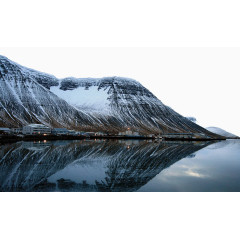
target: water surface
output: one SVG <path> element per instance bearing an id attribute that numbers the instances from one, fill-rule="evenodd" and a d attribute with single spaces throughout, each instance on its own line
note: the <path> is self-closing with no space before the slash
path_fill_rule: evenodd
<path id="1" fill-rule="evenodd" d="M 240 191 L 240 140 L 228 140 L 215 143 L 211 142 L 153 142 L 133 140 L 94 140 L 88 141 L 54 141 L 32 142 L 20 142 L 12 144 L 7 144 L 0 146 L 0 191 L 76 191 L 80 192 L 87 191 L 118 191 L 122 192 L 137 191 L 143 192 L 182 191 Z"/>

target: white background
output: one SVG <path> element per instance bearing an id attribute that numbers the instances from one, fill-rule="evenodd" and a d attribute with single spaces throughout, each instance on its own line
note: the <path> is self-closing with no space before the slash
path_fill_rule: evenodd
<path id="1" fill-rule="evenodd" d="M 29 52 L 38 50 L 26 50 L 25 59 L 9 54 L 15 60 L 24 65 L 58 75 L 65 74 L 55 72 L 51 57 L 52 47 L 136 47 L 187 47 L 190 49 L 165 49 L 155 50 L 170 56 L 165 59 L 150 50 L 138 50 L 146 51 L 145 56 L 152 56 L 158 58 L 159 66 L 151 59 L 138 60 L 140 67 L 133 66 L 134 72 L 124 64 L 122 69 L 114 68 L 114 63 L 109 64 L 113 67 L 110 73 L 105 73 L 107 67 L 103 70 L 94 64 L 90 75 L 126 75 L 121 70 L 126 71 L 127 76 L 136 78 L 150 89 L 165 103 L 185 115 L 189 114 L 195 116 L 202 123 L 208 114 L 209 125 L 226 126 L 221 124 L 227 120 L 226 130 L 239 133 L 234 119 L 239 119 L 237 104 L 238 98 L 239 50 L 231 47 L 240 47 L 239 14 L 240 7 L 238 1 L 209 0 L 195 1 L 191 0 L 147 1 L 112 1 L 70 1 L 0 1 L 0 47 L 51 47 L 46 59 L 47 66 L 34 62 L 29 63 Z M 1 239 L 158 239 L 239 239 L 238 220 L 239 212 L 239 193 L 211 194 L 207 193 L 197 194 L 172 193 L 92 194 L 81 193 L 51 194 L 12 194 L 2 193 L 0 197 L 1 225 Z M 191 94 L 202 94 L 206 98 L 200 108 L 198 102 L 189 104 L 189 99 L 173 97 L 168 91 L 170 86 L 175 95 L 186 89 L 179 85 L 182 81 L 187 83 L 187 90 Z M 83 69 L 69 68 L 66 74 L 85 76 L 90 74 L 85 65 Z M 229 96 L 217 99 L 222 103 L 218 105 L 214 97 L 209 103 L 209 94 L 218 91 Z M 157 81 L 150 79 L 156 72 L 158 80 L 168 89 L 163 91 Z M 221 104 L 225 113 L 224 121 L 218 122 Z M 214 49 L 191 49 L 192 47 L 213 47 Z M 57 63 L 65 61 L 59 52 Z M 200 88 L 199 92 L 193 92 L 192 88 Z M 229 47 L 226 49 L 216 49 L 214 47 Z M 128 50 L 113 50 L 124 53 Z M 181 99 L 180 105 L 175 99 Z M 216 111 L 216 117 L 211 113 Z M 31 56 L 31 60 L 37 59 Z M 203 111 L 207 111 L 203 116 Z"/>

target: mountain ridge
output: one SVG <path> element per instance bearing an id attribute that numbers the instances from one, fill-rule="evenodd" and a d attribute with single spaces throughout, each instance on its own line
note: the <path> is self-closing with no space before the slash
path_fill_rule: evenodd
<path id="1" fill-rule="evenodd" d="M 210 132 L 189 120 L 162 103 L 159 99 L 137 81 L 132 79 L 120 77 L 90 78 L 75 78 L 71 77 L 62 79 L 57 79 L 54 75 L 47 74 L 24 67 L 4 57 L 0 56 L 0 124 L 3 126 L 19 126 L 30 123 L 35 122 L 43 123 L 53 127 L 65 127 L 78 130 L 95 131 L 104 131 L 116 133 L 120 131 L 124 131 L 130 128 L 141 133 L 151 133 L 186 132 L 204 133 L 208 136 L 217 137 L 217 135 Z"/>
<path id="2" fill-rule="evenodd" d="M 209 130 L 209 131 L 222 136 L 229 138 L 239 138 L 238 136 L 226 131 L 226 130 L 216 127 L 208 127 L 205 129 Z"/>

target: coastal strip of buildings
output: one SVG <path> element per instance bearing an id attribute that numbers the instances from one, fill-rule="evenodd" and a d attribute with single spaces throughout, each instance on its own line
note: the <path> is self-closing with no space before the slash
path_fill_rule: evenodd
<path id="1" fill-rule="evenodd" d="M 31 135 L 32 136 L 47 136 L 51 135 L 56 136 L 64 136 L 62 135 L 89 137 L 97 137 L 95 138 L 103 137 L 107 137 L 111 138 L 115 137 L 122 138 L 150 138 L 155 139 L 153 138 L 160 139 L 202 139 L 204 138 L 206 139 L 211 138 L 202 133 L 172 133 L 160 134 L 158 135 L 154 134 L 142 135 L 138 132 L 131 131 L 130 127 L 125 131 L 124 132 L 120 132 L 117 134 L 112 134 L 105 132 L 81 132 L 64 128 L 51 128 L 45 125 L 33 123 L 25 126 L 21 128 L 4 128 L 0 127 L 0 136 L 3 135 L 8 135 L 27 136 Z"/>
<path id="2" fill-rule="evenodd" d="M 0 127 L 0 135 L 8 135 L 12 134 L 13 135 L 30 135 L 34 136 L 40 135 L 44 136 L 51 135 L 55 135 L 55 136 L 59 135 L 86 136 L 86 137 L 91 136 L 102 136 L 107 135 L 107 133 L 97 132 L 81 132 L 64 128 L 51 128 L 45 125 L 41 124 L 30 124 L 20 128 L 6 128 Z"/>

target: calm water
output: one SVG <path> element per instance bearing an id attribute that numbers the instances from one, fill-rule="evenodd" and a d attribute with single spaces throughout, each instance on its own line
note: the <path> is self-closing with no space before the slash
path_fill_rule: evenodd
<path id="1" fill-rule="evenodd" d="M 159 191 L 240 191 L 240 140 L 230 140 L 213 143 L 204 142 L 200 143 L 178 142 L 152 142 L 132 140 L 118 141 L 110 141 L 91 141 L 19 142 L 0 146 L 0 191 L 120 191 L 148 191 L 152 192 Z"/>

